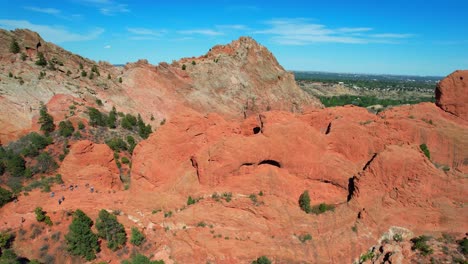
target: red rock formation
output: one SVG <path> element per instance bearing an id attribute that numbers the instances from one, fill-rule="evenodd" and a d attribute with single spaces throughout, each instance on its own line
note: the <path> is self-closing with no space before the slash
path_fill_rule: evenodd
<path id="1" fill-rule="evenodd" d="M 69 153 L 64 160 L 59 170 L 63 177 L 65 184 L 78 184 L 82 187 L 87 183 L 97 189 L 107 190 L 110 189 L 121 189 L 122 184 L 119 177 L 119 171 L 114 160 L 113 152 L 106 144 L 96 144 L 87 140 L 79 141 L 72 145 Z"/>
<path id="2" fill-rule="evenodd" d="M 445 78 L 437 85 L 436 92 L 436 103 L 440 108 L 461 118 L 468 121 L 468 70 L 459 70 L 454 72 Z"/>

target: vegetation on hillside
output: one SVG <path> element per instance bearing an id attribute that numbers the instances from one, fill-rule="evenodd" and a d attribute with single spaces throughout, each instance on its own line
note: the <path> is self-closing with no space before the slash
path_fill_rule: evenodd
<path id="1" fill-rule="evenodd" d="M 107 240 L 107 247 L 113 251 L 115 251 L 120 248 L 125 244 L 127 240 L 127 236 L 123 225 L 117 221 L 116 216 L 110 213 L 103 209 L 99 212 L 99 216 L 96 221 L 96 228 L 98 232 L 98 236 L 103 239 Z"/>
<path id="2" fill-rule="evenodd" d="M 343 95 L 338 96 L 330 96 L 332 97 L 320 96 L 319 98 L 323 105 L 327 107 L 341 106 L 350 104 L 362 107 L 366 107 L 374 105 L 382 105 L 383 107 L 399 105 L 406 104 L 417 104 L 423 102 L 435 102 L 435 98 L 422 97 L 418 98 L 410 99 L 405 98 L 403 99 L 384 99 L 378 98 L 374 96 L 365 96 Z"/>
<path id="3" fill-rule="evenodd" d="M 100 251 L 100 247 L 98 241 L 98 236 L 91 231 L 91 227 L 93 224 L 92 220 L 82 211 L 78 209 L 74 212 L 72 222 L 69 227 L 69 232 L 65 237 L 67 245 L 67 251 L 73 255 L 80 256 L 84 258 L 88 261 L 92 260 L 96 258 L 96 253 Z"/>

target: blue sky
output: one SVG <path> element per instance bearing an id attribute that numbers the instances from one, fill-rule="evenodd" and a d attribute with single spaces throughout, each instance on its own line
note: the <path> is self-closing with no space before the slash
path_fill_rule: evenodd
<path id="1" fill-rule="evenodd" d="M 227 43 L 241 36 L 250 36 L 272 51 L 282 65 L 289 70 L 306 70 L 340 72 L 434 75 L 446 75 L 457 69 L 468 69 L 468 0 L 425 1 L 417 0 L 317 1 L 273 1 L 235 1 L 229 0 L 207 1 L 156 1 L 94 0 L 24 1 L 0 0 L 0 27 L 6 29 L 29 28 L 40 33 L 45 40 L 53 42 L 66 49 L 97 61 L 102 60 L 121 65 L 144 57 L 154 64 L 164 61 L 169 62 L 180 58 L 203 55 L 214 45 Z"/>

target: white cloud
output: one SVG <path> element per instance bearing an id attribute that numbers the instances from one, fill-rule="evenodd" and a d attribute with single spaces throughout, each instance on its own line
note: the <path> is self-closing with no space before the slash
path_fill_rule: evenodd
<path id="1" fill-rule="evenodd" d="M 210 29 L 194 29 L 192 30 L 184 30 L 178 31 L 179 34 L 190 35 L 196 35 L 196 34 L 200 35 L 211 36 L 215 36 L 224 35 L 224 33 L 219 31 L 217 31 Z"/>
<path id="2" fill-rule="evenodd" d="M 380 38 L 397 39 L 407 38 L 415 36 L 412 34 L 402 34 L 388 33 L 384 33 L 382 34 L 375 34 L 371 35 L 371 37 Z"/>
<path id="3" fill-rule="evenodd" d="M 366 27 L 352 28 L 344 27 L 346 28 L 341 28 L 337 29 L 337 31 L 345 33 L 354 33 L 365 32 L 373 30 L 373 28 Z"/>
<path id="4" fill-rule="evenodd" d="M 36 12 L 48 14 L 55 15 L 57 15 L 61 13 L 61 11 L 57 9 L 53 8 L 43 8 L 31 6 L 25 6 L 24 9 Z"/>
<path id="5" fill-rule="evenodd" d="M 127 31 L 134 34 L 138 35 L 151 36 L 160 36 L 167 32 L 165 31 L 167 30 L 156 30 L 144 28 L 127 28 Z"/>
<path id="6" fill-rule="evenodd" d="M 104 46 L 104 49 L 110 49 L 111 47 L 111 45 L 108 45 Z"/>
<path id="7" fill-rule="evenodd" d="M 25 28 L 38 32 L 46 41 L 50 41 L 56 43 L 68 42 L 85 41 L 96 39 L 98 37 L 105 31 L 101 28 L 96 28 L 85 34 L 81 34 L 68 31 L 66 28 L 59 26 L 44 25 L 34 24 L 26 20 L 14 20 L 0 19 L 0 25 L 8 29 Z"/>
<path id="8" fill-rule="evenodd" d="M 129 9 L 127 4 L 122 4 L 117 2 L 113 0 L 82 0 L 77 2 L 90 6 L 92 6 L 96 7 L 101 14 L 109 16 L 118 14 L 119 13 L 125 13 L 130 12 L 130 9 Z"/>
<path id="9" fill-rule="evenodd" d="M 232 25 L 218 25 L 215 27 L 219 29 L 236 30 L 248 30 L 249 28 L 247 26 L 239 24 L 234 24 Z"/>
<path id="10" fill-rule="evenodd" d="M 395 39 L 402 39 L 412 37 L 412 34 L 369 34 L 370 31 L 374 31 L 372 27 L 345 27 L 333 29 L 322 24 L 310 23 L 307 19 L 299 18 L 293 19 L 275 19 L 264 22 L 270 27 L 252 32 L 255 34 L 263 34 L 270 35 L 273 42 L 284 45 L 307 45 L 317 43 L 339 43 L 354 44 L 377 43 L 390 43 L 394 44 L 398 43 Z"/>

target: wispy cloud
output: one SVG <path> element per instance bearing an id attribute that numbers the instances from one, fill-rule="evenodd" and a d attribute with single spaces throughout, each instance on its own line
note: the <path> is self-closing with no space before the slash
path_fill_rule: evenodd
<path id="1" fill-rule="evenodd" d="M 131 33 L 136 35 L 151 36 L 157 36 L 155 37 L 162 36 L 165 32 L 166 34 L 166 30 L 157 30 L 145 28 L 127 28 L 127 31 Z"/>
<path id="2" fill-rule="evenodd" d="M 249 27 L 245 26 L 247 25 L 237 24 L 234 24 L 230 25 L 218 25 L 214 26 L 218 29 L 223 30 L 249 30 Z"/>
<path id="3" fill-rule="evenodd" d="M 275 19 L 264 22 L 270 27 L 265 29 L 254 31 L 253 34 L 261 34 L 270 35 L 273 42 L 284 45 L 307 45 L 317 43 L 339 43 L 354 44 L 377 43 L 398 43 L 397 39 L 403 39 L 412 37 L 414 34 L 396 34 L 394 33 L 368 34 L 375 29 L 368 27 L 353 27 L 331 28 L 323 24 L 311 23 L 306 19 L 296 18 L 294 19 Z"/>
<path id="4" fill-rule="evenodd" d="M 104 46 L 104 49 L 110 49 L 111 47 L 111 45 L 108 45 Z"/>
<path id="5" fill-rule="evenodd" d="M 409 38 L 415 36 L 412 34 L 406 34 L 388 33 L 384 33 L 382 34 L 374 34 L 370 35 L 371 37 L 380 38 L 400 39 L 405 38 Z"/>
<path id="6" fill-rule="evenodd" d="M 43 13 L 53 15 L 57 15 L 61 13 L 61 11 L 57 9 L 53 8 L 43 8 L 31 6 L 25 6 L 24 9 L 35 12 Z"/>
<path id="7" fill-rule="evenodd" d="M 177 33 L 187 35 L 200 35 L 211 36 L 215 36 L 224 35 L 224 33 L 223 32 L 210 29 L 194 29 L 190 30 L 185 30 L 177 31 Z"/>
<path id="8" fill-rule="evenodd" d="M 81 0 L 80 3 L 93 6 L 97 8 L 101 14 L 109 16 L 115 15 L 119 13 L 125 13 L 130 12 L 130 9 L 129 9 L 127 4 L 123 4 L 113 0 Z"/>
<path id="9" fill-rule="evenodd" d="M 37 32 L 45 39 L 56 43 L 69 42 L 86 41 L 95 39 L 99 37 L 105 30 L 101 28 L 96 28 L 84 34 L 77 33 L 71 32 L 67 29 L 63 27 L 59 26 L 43 25 L 30 23 L 29 21 L 25 20 L 14 20 L 0 19 L 0 25 L 8 29 L 22 28 L 26 28 Z"/>

